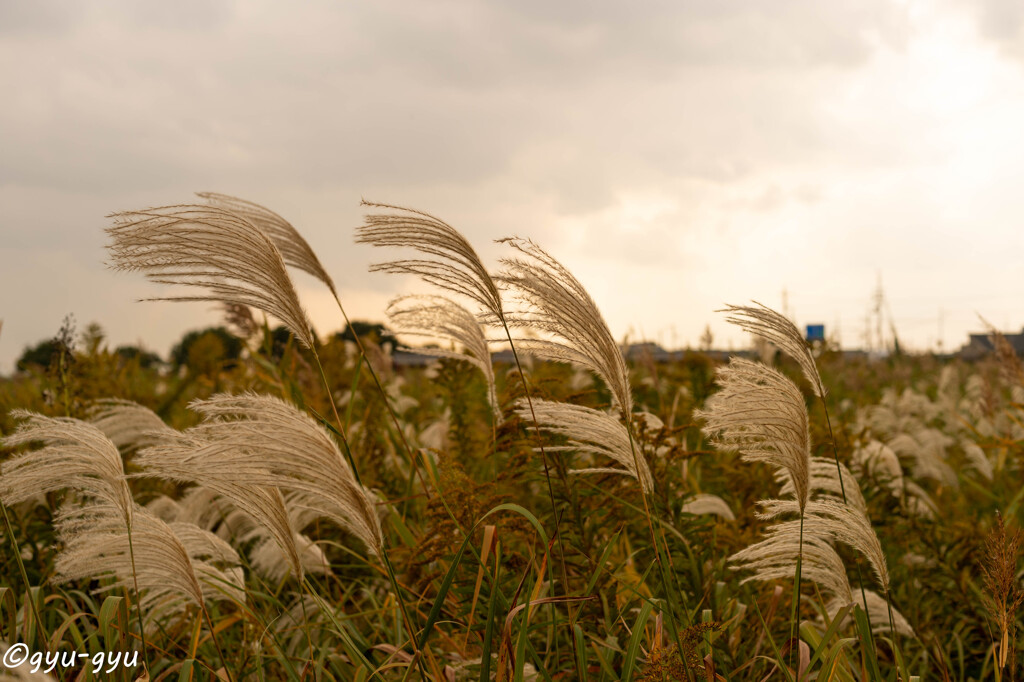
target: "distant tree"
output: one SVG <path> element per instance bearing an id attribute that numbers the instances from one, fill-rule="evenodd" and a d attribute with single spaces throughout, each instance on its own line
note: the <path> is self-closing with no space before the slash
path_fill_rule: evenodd
<path id="1" fill-rule="evenodd" d="M 374 323 L 356 320 L 351 322 L 351 325 L 346 327 L 344 331 L 335 334 L 335 338 L 341 340 L 355 341 L 356 333 L 360 339 L 369 339 L 381 346 L 389 345 L 390 343 L 392 350 L 401 346 L 391 331 L 386 328 L 382 323 Z"/>
<path id="2" fill-rule="evenodd" d="M 48 367 L 52 359 L 58 350 L 58 342 L 53 339 L 47 339 L 36 344 L 35 346 L 27 347 L 19 358 L 16 363 L 16 368 L 20 371 L 27 371 L 31 368 L 44 369 Z"/>
<path id="3" fill-rule="evenodd" d="M 199 374 L 214 374 L 223 366 L 232 364 L 240 357 L 243 345 L 241 340 L 222 327 L 212 327 L 208 329 L 189 331 L 171 351 L 170 362 L 175 369 L 185 366 Z"/>
<path id="4" fill-rule="evenodd" d="M 124 362 L 129 362 L 137 360 L 140 367 L 144 369 L 152 368 L 164 363 L 160 356 L 152 352 L 146 351 L 134 345 L 118 346 L 114 351 Z"/>

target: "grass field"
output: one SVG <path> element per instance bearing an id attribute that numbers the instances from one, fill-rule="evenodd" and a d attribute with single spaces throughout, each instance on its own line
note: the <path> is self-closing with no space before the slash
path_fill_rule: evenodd
<path id="1" fill-rule="evenodd" d="M 109 348 L 99 327 L 59 333 L 48 358 L 0 381 L 0 494 L 4 512 L 0 558 L 0 640 L 52 658 L 56 651 L 89 655 L 49 673 L 54 679 L 404 680 L 1015 680 L 1019 627 L 1024 370 L 1005 345 L 979 363 L 904 354 L 873 360 L 806 345 L 788 319 L 757 304 L 730 308 L 724 315 L 759 338 L 759 351 L 723 363 L 697 351 L 663 364 L 641 354 L 627 363 L 590 296 L 560 262 L 530 241 L 508 240 L 508 258 L 491 272 L 457 231 L 428 214 L 373 204 L 356 240 L 382 248 L 377 270 L 420 277 L 438 295 L 397 299 L 389 309 L 389 328 L 436 342 L 427 365 L 398 363 L 381 333 L 320 336 L 311 328 L 287 271 L 298 268 L 318 278 L 338 300 L 338 327 L 349 322 L 331 277 L 293 226 L 267 209 L 229 197 L 206 194 L 207 204 L 118 214 L 110 231 L 110 263 L 156 282 L 113 273 L 141 295 L 221 303 L 231 333 L 198 334 L 169 365 Z M 92 656 L 138 651 L 138 666 L 93 669 Z M 491 351 L 514 348 L 507 361 L 492 362 Z M 29 662 L 0 674 L 27 675 Z"/>

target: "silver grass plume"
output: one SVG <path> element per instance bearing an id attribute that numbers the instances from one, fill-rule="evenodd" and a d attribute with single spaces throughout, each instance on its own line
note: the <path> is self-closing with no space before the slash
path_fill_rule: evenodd
<path id="1" fill-rule="evenodd" d="M 176 438 L 180 436 L 179 432 L 169 426 L 150 409 L 130 400 L 114 399 L 103 399 L 90 406 L 87 421 L 99 429 L 122 451 L 133 452 L 143 447 L 156 444 L 167 438 Z"/>
<path id="2" fill-rule="evenodd" d="M 48 417 L 22 410 L 12 410 L 11 416 L 21 421 L 14 432 L 0 441 L 4 447 L 10 448 L 33 442 L 41 442 L 43 447 L 16 456 L 0 465 L 0 500 L 7 505 L 15 504 L 29 499 L 38 494 L 65 489 L 72 489 L 93 499 L 119 508 L 122 533 L 131 523 L 134 501 L 125 477 L 121 455 L 113 442 L 94 426 L 76 419 Z"/>
<path id="3" fill-rule="evenodd" d="M 220 394 L 205 400 L 193 401 L 189 407 L 205 416 L 205 421 L 187 432 L 205 443 L 198 449 L 171 456 L 185 463 L 210 459 L 240 485 L 275 487 L 301 494 L 301 500 L 295 503 L 296 508 L 316 511 L 337 523 L 364 542 L 372 554 L 379 556 L 383 551 L 383 536 L 373 494 L 358 483 L 348 463 L 328 431 L 305 413 L 278 398 L 253 394 L 230 395 Z"/>
<path id="4" fill-rule="evenodd" d="M 320 262 L 314 251 L 293 225 L 275 212 L 263 206 L 247 200 L 223 194 L 211 192 L 198 192 L 197 196 L 206 199 L 210 205 L 227 210 L 244 218 L 263 231 L 274 243 L 287 265 L 303 271 L 311 275 L 326 285 L 333 295 L 337 295 L 333 281 Z"/>
<path id="5" fill-rule="evenodd" d="M 751 571 L 752 575 L 745 577 L 740 584 L 755 581 L 793 580 L 796 567 L 793 558 L 800 549 L 800 521 L 793 520 L 776 524 L 767 531 L 765 539 L 731 556 L 729 560 L 733 570 Z M 826 610 L 833 618 L 840 608 L 856 601 L 843 561 L 833 547 L 830 534 L 811 531 L 804 527 L 801 578 L 814 583 L 825 593 L 827 599 Z M 888 607 L 885 598 L 870 590 L 864 590 L 863 595 L 872 627 L 889 632 Z M 913 629 L 898 610 L 892 609 L 893 622 L 897 633 L 915 637 Z"/>
<path id="6" fill-rule="evenodd" d="M 519 346 L 545 359 L 577 364 L 597 374 L 608 386 L 616 406 L 629 421 L 633 404 L 628 372 L 621 349 L 612 336 L 596 304 L 579 281 L 559 262 L 531 241 L 515 238 L 500 240 L 522 253 L 526 258 L 502 259 L 505 269 L 496 279 L 499 283 L 512 288 L 524 309 L 509 315 L 510 323 L 516 326 L 533 328 L 553 338 L 549 339 L 519 339 Z"/>
<path id="7" fill-rule="evenodd" d="M 732 555 L 729 560 L 733 569 L 751 571 L 752 575 L 742 579 L 741 584 L 753 581 L 767 582 L 782 579 L 793 579 L 796 571 L 796 557 L 801 547 L 800 520 L 790 520 L 773 525 L 766 532 L 764 539 Z M 852 593 L 844 564 L 832 545 L 828 536 L 810 529 L 806 518 L 803 534 L 801 577 L 814 583 L 834 598 L 846 600 L 842 603 L 850 603 Z"/>
<path id="8" fill-rule="evenodd" d="M 883 590 L 887 592 L 890 584 L 885 556 L 879 540 L 867 517 L 850 506 L 834 499 L 824 498 L 809 502 L 804 510 L 805 534 L 810 527 L 813 533 L 828 536 L 849 546 L 866 558 Z M 798 511 L 796 503 L 788 500 L 761 500 L 761 509 L 758 516 L 765 519 L 773 519 L 785 513 Z"/>
<path id="9" fill-rule="evenodd" d="M 705 432 L 720 447 L 739 451 L 745 461 L 761 461 L 783 470 L 792 483 L 795 498 L 801 513 L 808 503 L 810 486 L 810 438 L 807 409 L 802 393 L 792 381 L 777 371 L 761 364 L 738 358 L 732 358 L 729 365 L 718 370 L 718 381 L 723 388 L 707 400 L 707 408 L 694 413 L 706 421 Z"/>
<path id="10" fill-rule="evenodd" d="M 78 508 L 64 508 L 56 523 L 58 534 L 65 546 L 55 563 L 58 582 L 112 578 L 113 582 L 100 590 L 107 591 L 132 585 L 133 575 L 131 554 L 134 550 L 135 574 L 143 603 L 150 617 L 178 611 L 190 602 L 203 609 L 207 600 L 245 601 L 245 591 L 237 554 L 229 545 L 212 534 L 188 524 L 169 525 L 142 507 L 135 506 L 130 548 L 119 509 L 105 502 Z"/>
<path id="11" fill-rule="evenodd" d="M 220 496 L 245 513 L 263 527 L 278 544 L 287 560 L 296 579 L 301 582 L 303 571 L 298 549 L 295 544 L 296 531 L 292 525 L 281 491 L 276 486 L 250 482 L 246 469 L 266 470 L 265 466 L 245 461 L 248 451 L 243 448 L 224 447 L 207 441 L 196 429 L 192 429 L 180 440 L 168 440 L 161 444 L 143 449 L 136 457 L 136 463 L 146 470 L 146 474 L 182 483 L 195 483 Z"/>
<path id="12" fill-rule="evenodd" d="M 682 512 L 697 515 L 716 515 L 724 519 L 731 520 L 735 520 L 735 516 L 728 504 L 720 497 L 716 495 L 699 493 L 695 495 L 691 499 L 684 503 L 681 509 Z"/>
<path id="13" fill-rule="evenodd" d="M 728 322 L 738 325 L 744 330 L 769 341 L 797 362 L 816 396 L 823 398 L 826 394 L 824 386 L 809 348 L 795 325 L 783 315 L 757 302 L 752 306 L 742 306 L 728 305 L 722 312 L 729 313 Z"/>
<path id="14" fill-rule="evenodd" d="M 446 339 L 460 344 L 465 350 L 466 354 L 439 349 L 419 349 L 420 353 L 470 362 L 483 372 L 487 387 L 489 403 L 496 418 L 500 420 L 501 414 L 497 399 L 494 374 L 488 342 L 477 317 L 458 303 L 441 296 L 403 296 L 393 300 L 388 306 L 387 314 L 397 333 Z"/>
<path id="15" fill-rule="evenodd" d="M 533 406 L 539 427 L 553 434 L 568 438 L 568 445 L 545 448 L 550 452 L 568 452 L 572 451 L 610 458 L 624 468 L 593 468 L 570 470 L 573 474 L 596 473 L 626 474 L 639 481 L 644 492 L 649 495 L 653 490 L 653 480 L 645 459 L 640 453 L 634 453 L 627 427 L 613 415 L 586 407 L 553 401 L 535 400 Z M 516 412 L 525 419 L 530 418 L 530 409 L 527 402 L 520 400 Z"/>
<path id="16" fill-rule="evenodd" d="M 867 505 L 857 480 L 845 465 L 840 464 L 838 470 L 834 460 L 824 457 L 811 457 L 809 472 L 810 472 L 809 485 L 812 495 L 816 497 L 827 496 L 841 501 L 845 489 L 847 501 L 857 511 L 867 517 Z M 780 495 L 794 495 L 794 487 L 788 476 L 776 476 L 781 480 L 782 486 L 780 490 Z M 843 479 L 843 486 L 839 481 L 840 471 Z"/>
<path id="17" fill-rule="evenodd" d="M 426 213 L 397 206 L 363 201 L 362 205 L 375 209 L 388 209 L 394 213 L 366 214 L 364 224 L 356 228 L 356 242 L 369 244 L 376 247 L 391 247 L 410 248 L 423 254 L 425 258 L 388 261 L 372 265 L 369 271 L 416 275 L 427 282 L 447 291 L 463 296 L 479 304 L 489 319 L 499 323 L 504 317 L 500 292 L 472 246 L 457 230 L 438 218 Z"/>
<path id="18" fill-rule="evenodd" d="M 215 206 L 181 205 L 112 214 L 116 224 L 106 229 L 113 241 L 108 245 L 112 266 L 118 270 L 145 272 L 146 278 L 158 283 L 195 287 L 205 290 L 192 296 L 170 296 L 147 300 L 193 301 L 209 301 L 251 306 L 277 318 L 308 348 L 313 348 L 315 341 L 307 315 L 302 308 L 280 252 L 268 236 L 245 217 Z"/>

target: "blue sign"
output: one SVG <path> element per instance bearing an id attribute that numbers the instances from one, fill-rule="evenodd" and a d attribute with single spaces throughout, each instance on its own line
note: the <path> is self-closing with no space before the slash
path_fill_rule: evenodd
<path id="1" fill-rule="evenodd" d="M 819 341 L 825 341 L 825 326 L 822 324 L 810 324 L 806 326 L 806 339 L 808 342 Z"/>

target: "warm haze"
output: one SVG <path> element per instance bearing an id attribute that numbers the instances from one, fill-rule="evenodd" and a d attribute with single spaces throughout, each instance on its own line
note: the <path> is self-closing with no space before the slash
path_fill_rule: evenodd
<path id="1" fill-rule="evenodd" d="M 982 315 L 1005 331 L 1020 331 L 1024 197 L 1017 186 L 1024 172 L 1024 12 L 1016 2 L 834 2 L 488 3 L 313 3 L 291 6 L 259 2 L 85 3 L 48 1 L 0 3 L 0 149 L 0 372 L 9 372 L 24 346 L 54 335 L 66 313 L 104 325 L 112 344 L 141 343 L 162 354 L 188 329 L 215 323 L 219 315 L 200 306 L 134 302 L 158 293 L 140 277 L 106 268 L 106 213 L 190 201 L 194 191 L 219 191 L 252 199 L 284 215 L 302 231 L 334 279 L 351 317 L 382 320 L 387 301 L 414 283 L 366 271 L 381 255 L 352 241 L 362 198 L 413 206 L 442 217 L 468 236 L 490 264 L 503 252 L 492 240 L 511 235 L 538 238 L 583 281 L 617 335 L 645 336 L 669 346 L 694 345 L 708 323 L 719 347 L 748 343 L 713 310 L 755 298 L 781 309 L 783 290 L 797 323 L 821 322 L 848 347 L 861 345 L 865 317 L 879 274 L 902 342 L 914 349 L 957 348 Z M 342 326 L 329 293 L 311 278 L 297 277 L 298 292 L 321 334 Z"/>

